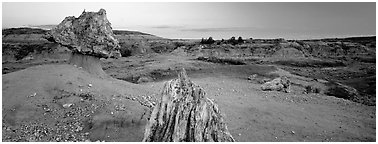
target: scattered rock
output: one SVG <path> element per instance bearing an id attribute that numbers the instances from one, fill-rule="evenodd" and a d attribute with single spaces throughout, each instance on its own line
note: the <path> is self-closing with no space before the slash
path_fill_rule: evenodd
<path id="1" fill-rule="evenodd" d="M 250 75 L 247 79 L 251 81 L 255 81 L 260 84 L 266 83 L 267 82 L 271 80 L 271 79 L 261 76 L 260 76 L 256 74 L 252 74 L 254 75 Z"/>
<path id="2" fill-rule="evenodd" d="M 282 91 L 287 93 L 290 92 L 290 82 L 288 78 L 284 76 L 282 77 L 281 77 L 274 79 L 271 81 L 264 83 L 261 87 L 262 90 L 265 91 L 274 91 L 272 90 L 278 91 Z"/>
<path id="3" fill-rule="evenodd" d="M 116 111 L 125 111 L 126 110 L 126 106 L 124 105 L 116 105 L 115 108 Z"/>
<path id="4" fill-rule="evenodd" d="M 32 97 L 36 96 L 37 93 L 33 93 L 33 94 L 28 97 Z"/>
<path id="5" fill-rule="evenodd" d="M 254 75 L 250 75 L 248 78 L 248 80 L 255 80 L 257 78 L 257 74 L 252 74 Z"/>
<path id="6" fill-rule="evenodd" d="M 143 142 L 166 142 L 170 141 L 179 142 L 185 141 L 190 142 L 206 142 L 210 141 L 219 142 L 231 142 L 235 141 L 231 134 L 229 132 L 217 105 L 214 101 L 206 97 L 206 94 L 202 88 L 190 81 L 184 69 L 182 70 L 176 79 L 171 80 L 165 83 L 162 94 L 161 100 L 157 103 L 152 112 L 148 123 L 147 123 Z"/>

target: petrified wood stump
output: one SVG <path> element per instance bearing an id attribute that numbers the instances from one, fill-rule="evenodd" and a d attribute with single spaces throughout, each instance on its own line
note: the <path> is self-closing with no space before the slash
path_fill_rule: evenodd
<path id="1" fill-rule="evenodd" d="M 207 142 L 211 141 L 218 142 L 231 142 L 235 141 L 229 132 L 220 112 L 217 105 L 213 101 L 206 97 L 206 93 L 202 88 L 190 81 L 184 69 L 178 74 L 178 78 L 166 82 L 163 89 L 161 101 L 157 103 L 153 110 L 145 131 L 144 142 L 172 142 L 170 141 L 178 142 L 182 141 L 191 142 Z"/>

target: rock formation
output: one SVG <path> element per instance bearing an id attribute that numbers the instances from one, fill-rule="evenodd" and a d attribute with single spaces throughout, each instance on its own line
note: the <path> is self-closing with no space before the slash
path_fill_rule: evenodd
<path id="1" fill-rule="evenodd" d="M 83 12 L 77 19 L 73 16 L 66 17 L 63 21 L 44 36 L 47 40 L 55 42 L 72 50 L 72 55 L 70 61 L 70 63 L 78 66 L 83 68 L 89 72 L 94 74 L 101 75 L 105 74 L 101 68 L 100 62 L 99 58 L 120 57 L 120 53 L 119 50 L 120 46 L 113 33 L 111 25 L 106 16 L 106 11 L 103 9 L 101 9 L 97 12 Z"/>
<path id="2" fill-rule="evenodd" d="M 165 83 L 162 93 L 161 101 L 156 104 L 153 110 L 145 131 L 143 142 L 179 142 L 183 141 L 188 142 L 206 142 L 210 141 L 219 142 L 233 142 L 234 140 L 227 128 L 220 113 L 218 106 L 211 100 L 205 96 L 206 94 L 203 89 L 189 80 L 185 70 L 182 70 L 176 79 L 171 80 Z"/>
<path id="3" fill-rule="evenodd" d="M 261 87 L 262 90 L 267 91 L 273 91 L 271 90 L 279 91 L 283 91 L 287 93 L 290 92 L 290 82 L 288 78 L 283 76 L 284 77 L 281 77 L 274 79 L 271 81 L 264 83 Z"/>

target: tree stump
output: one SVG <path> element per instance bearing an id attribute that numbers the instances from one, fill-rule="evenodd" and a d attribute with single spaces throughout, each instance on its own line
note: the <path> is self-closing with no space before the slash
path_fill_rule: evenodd
<path id="1" fill-rule="evenodd" d="M 161 101 L 157 103 L 152 112 L 150 119 L 146 126 L 145 135 L 143 141 L 146 142 L 179 142 L 183 141 L 188 142 L 234 142 L 235 140 L 229 132 L 216 103 L 212 100 L 206 97 L 206 93 L 202 88 L 190 81 L 184 69 L 179 74 L 177 79 L 171 80 L 165 83 L 162 93 Z"/>

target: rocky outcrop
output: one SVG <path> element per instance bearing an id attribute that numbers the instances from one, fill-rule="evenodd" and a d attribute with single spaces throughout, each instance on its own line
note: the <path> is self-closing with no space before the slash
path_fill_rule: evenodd
<path id="1" fill-rule="evenodd" d="M 56 42 L 71 49 L 74 52 L 86 55 L 91 55 L 97 57 L 103 58 L 112 57 L 120 57 L 119 48 L 120 47 L 118 42 L 113 34 L 111 25 L 106 16 L 106 12 L 104 9 L 100 9 L 98 12 L 83 12 L 77 19 L 73 16 L 66 17 L 61 23 L 54 28 L 46 35 L 46 39 L 50 41 Z"/>
<path id="2" fill-rule="evenodd" d="M 274 79 L 271 81 L 264 83 L 261 87 L 262 90 L 265 91 L 282 91 L 287 93 L 290 92 L 290 81 L 287 77 L 283 76 L 284 77 L 281 77 Z"/>
<path id="3" fill-rule="evenodd" d="M 171 80 L 165 83 L 162 94 L 161 101 L 156 104 L 146 127 L 145 133 L 143 141 L 146 142 L 179 142 L 183 141 L 188 142 L 206 142 L 210 141 L 221 142 L 233 142 L 234 140 L 229 132 L 217 105 L 214 101 L 206 97 L 206 93 L 202 88 L 190 81 L 184 69 L 181 71 L 177 79 Z"/>
<path id="4" fill-rule="evenodd" d="M 102 70 L 100 58 L 116 57 L 117 58 L 121 56 L 119 50 L 119 43 L 115 38 L 109 21 L 107 20 L 106 13 L 105 9 L 101 9 L 97 12 L 83 12 L 77 19 L 73 16 L 67 17 L 58 25 L 46 34 L 45 38 L 50 41 L 58 43 L 63 46 L 68 47 L 72 52 L 71 59 L 70 57 L 69 63 L 74 65 L 79 68 L 82 68 L 88 72 L 92 74 L 97 75 L 100 77 L 107 77 L 106 73 Z"/>

